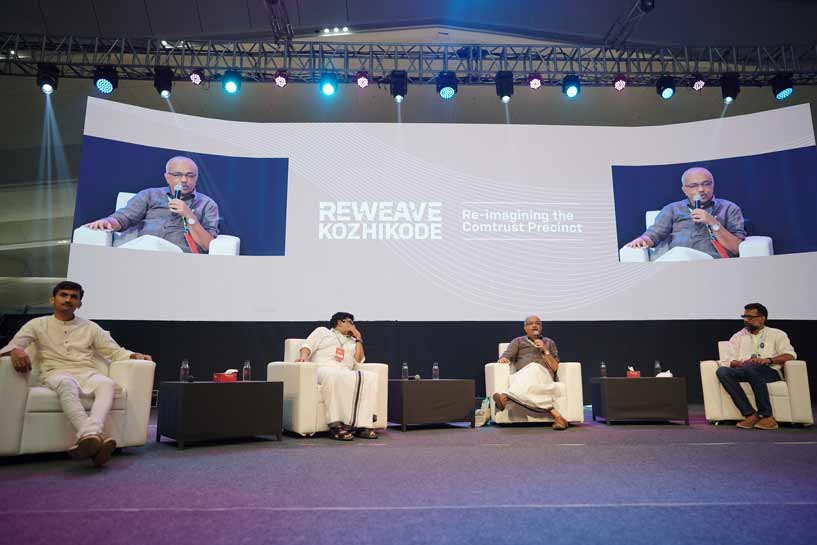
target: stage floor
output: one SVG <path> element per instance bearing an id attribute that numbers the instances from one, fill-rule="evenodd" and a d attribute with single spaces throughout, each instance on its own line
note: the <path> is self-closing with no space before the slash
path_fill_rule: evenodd
<path id="1" fill-rule="evenodd" d="M 244 440 L 193 445 L 180 452 L 173 441 L 155 443 L 155 418 L 152 414 L 150 442 L 145 447 L 125 449 L 102 471 L 55 454 L 0 459 L 0 544 L 92 543 L 123 544 L 352 543 L 356 544 L 437 543 L 584 543 L 652 544 L 657 543 L 813 543 L 817 521 L 817 429 L 784 427 L 776 431 L 740 430 L 729 425 L 713 426 L 704 421 L 702 406 L 690 406 L 691 425 L 645 423 L 608 425 L 592 422 L 588 406 L 584 424 L 559 433 L 541 426 L 467 428 L 467 424 L 415 429 L 404 433 L 392 427 L 374 441 L 335 442 L 324 437 Z"/>

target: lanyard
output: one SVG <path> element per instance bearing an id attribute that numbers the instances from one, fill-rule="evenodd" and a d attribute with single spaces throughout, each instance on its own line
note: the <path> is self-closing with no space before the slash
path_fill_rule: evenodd
<path id="1" fill-rule="evenodd" d="M 765 342 L 766 332 L 765 327 L 759 335 L 753 335 L 750 333 L 752 340 L 754 352 L 752 357 L 760 357 L 760 350 L 765 349 Z"/>

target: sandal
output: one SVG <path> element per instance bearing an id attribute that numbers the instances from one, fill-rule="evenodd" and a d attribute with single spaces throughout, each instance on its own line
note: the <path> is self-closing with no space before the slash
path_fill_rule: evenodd
<path id="1" fill-rule="evenodd" d="M 354 435 L 360 438 L 369 439 L 377 439 L 378 435 L 373 429 L 367 428 L 359 428 L 355 430 Z"/>
<path id="2" fill-rule="evenodd" d="M 329 438 L 340 441 L 352 441 L 354 438 L 352 434 L 347 430 L 340 427 L 331 427 L 329 431 Z"/>

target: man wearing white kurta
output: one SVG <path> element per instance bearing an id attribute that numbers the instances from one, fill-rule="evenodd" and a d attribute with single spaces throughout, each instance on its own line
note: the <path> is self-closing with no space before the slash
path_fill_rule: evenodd
<path id="1" fill-rule="evenodd" d="M 74 315 L 75 311 L 80 308 L 84 292 L 81 286 L 73 282 L 65 281 L 59 283 L 53 290 L 50 302 L 54 309 L 53 315 L 32 319 L 21 328 L 8 345 L 0 350 L 0 357 L 9 354 L 16 371 L 26 373 L 31 372 L 31 361 L 24 349 L 33 344 L 36 348 L 40 371 L 40 382 L 57 393 L 64 413 L 77 432 L 77 442 L 68 452 L 74 459 L 93 458 L 95 466 L 102 466 L 107 462 L 116 446 L 115 440 L 103 434 L 103 424 L 113 404 L 115 384 L 109 377 L 99 372 L 94 363 L 95 356 L 100 355 L 112 361 L 127 359 L 152 360 L 149 355 L 135 353 L 121 347 L 98 324 Z M 79 396 L 94 396 L 90 415 L 86 413 Z"/>
<path id="2" fill-rule="evenodd" d="M 310 361 L 318 364 L 317 377 L 326 412 L 326 416 L 330 431 L 330 437 L 337 440 L 348 441 L 353 439 L 353 433 L 361 438 L 376 439 L 378 434 L 373 430 L 374 414 L 377 396 L 377 374 L 359 369 L 359 365 L 365 361 L 362 336 L 354 324 L 354 315 L 343 312 L 335 313 L 329 323 L 331 328 L 319 327 L 312 332 L 300 348 L 299 361 Z"/>
<path id="3" fill-rule="evenodd" d="M 767 307 L 758 303 L 750 303 L 744 307 L 744 328 L 732 336 L 729 342 L 730 352 L 724 361 L 720 361 L 716 374 L 719 380 L 745 419 L 736 425 L 744 429 L 776 429 L 778 425 L 773 415 L 767 384 L 782 379 L 782 366 L 788 361 L 796 358 L 796 353 L 785 331 L 765 326 L 768 315 Z M 748 382 L 752 388 L 757 405 L 757 411 L 753 408 L 739 382 Z"/>
<path id="4" fill-rule="evenodd" d="M 558 410 L 557 403 L 560 391 L 558 382 L 556 382 L 559 363 L 558 352 L 555 342 L 551 339 L 542 336 L 542 322 L 538 316 L 530 316 L 525 320 L 524 329 L 526 335 L 513 339 L 506 350 L 499 359 L 499 363 L 512 365 L 508 391 L 494 393 L 493 399 L 498 410 L 504 410 L 510 401 L 533 412 L 550 413 L 554 419 L 553 429 L 562 430 L 568 428 L 568 423 Z"/>

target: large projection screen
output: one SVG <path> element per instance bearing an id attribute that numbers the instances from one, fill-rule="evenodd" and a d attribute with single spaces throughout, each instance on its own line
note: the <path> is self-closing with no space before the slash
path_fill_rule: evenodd
<path id="1" fill-rule="evenodd" d="M 222 219 L 220 233 L 241 238 L 240 255 L 197 255 L 72 243 L 68 275 L 87 289 L 82 315 L 94 319 L 213 321 L 309 321 L 326 319 L 335 310 L 350 310 L 359 320 L 473 321 L 517 320 L 533 312 L 548 320 L 736 319 L 745 303 L 761 300 L 778 319 L 816 319 L 817 299 L 813 276 L 816 270 L 817 152 L 808 104 L 744 116 L 667 126 L 630 128 L 522 125 L 271 123 L 232 122 L 163 112 L 88 98 L 75 228 L 115 210 L 116 192 L 165 187 L 165 161 L 180 154 L 195 159 L 199 170 L 198 190 L 217 201 Z M 750 235 L 768 235 L 778 250 L 771 256 L 676 262 L 620 263 L 619 246 L 644 229 L 644 213 L 681 199 L 680 172 L 695 164 L 708 167 L 715 177 L 715 196 L 741 205 Z"/>

